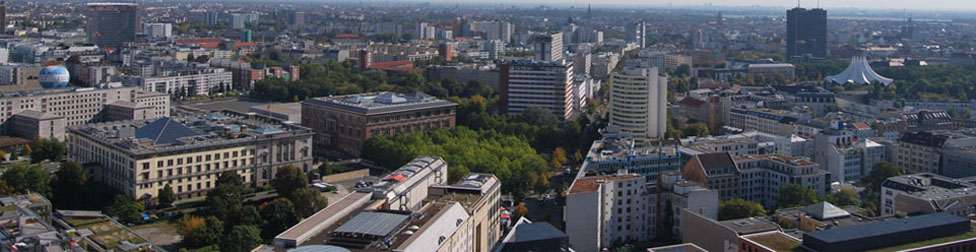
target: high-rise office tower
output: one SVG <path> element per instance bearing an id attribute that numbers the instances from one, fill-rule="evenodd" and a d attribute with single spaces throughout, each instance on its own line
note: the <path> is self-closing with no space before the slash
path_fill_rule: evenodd
<path id="1" fill-rule="evenodd" d="M 623 73 L 612 73 L 610 79 L 611 85 L 609 111 L 609 125 L 619 127 L 622 132 L 630 133 L 636 137 L 641 137 L 662 139 L 666 133 L 667 97 L 667 77 L 658 76 L 658 70 L 655 66 L 650 68 L 630 68 L 624 69 Z"/>
<path id="2" fill-rule="evenodd" d="M 827 12 L 823 9 L 806 9 L 798 7 L 787 11 L 787 57 L 794 57 L 809 54 L 814 57 L 823 58 L 827 58 Z"/>
<path id="3" fill-rule="evenodd" d="M 4 1 L 0 1 L 0 33 L 5 33 L 7 24 L 6 19 L 6 6 Z"/>
<path id="4" fill-rule="evenodd" d="M 134 3 L 87 3 L 88 11 L 87 32 L 88 42 L 103 47 L 117 47 L 121 46 L 125 43 L 135 41 L 138 24 L 138 14 L 137 16 L 138 5 Z"/>
<path id="5" fill-rule="evenodd" d="M 644 21 L 637 21 L 632 23 L 626 27 L 627 37 L 627 42 L 637 43 L 641 49 L 646 46 L 646 25 Z"/>
<path id="6" fill-rule="evenodd" d="M 534 46 L 535 60 L 540 61 L 558 61 L 563 59 L 563 37 L 561 32 L 556 33 L 535 35 L 534 40 L 535 48 Z"/>
<path id="7" fill-rule="evenodd" d="M 220 13 L 215 11 L 211 11 L 206 13 L 205 14 L 205 24 L 208 25 L 215 25 L 219 23 L 220 19 Z"/>
<path id="8" fill-rule="evenodd" d="M 252 42 L 252 31 L 249 29 L 243 29 L 241 32 L 241 36 L 240 41 L 243 42 Z"/>

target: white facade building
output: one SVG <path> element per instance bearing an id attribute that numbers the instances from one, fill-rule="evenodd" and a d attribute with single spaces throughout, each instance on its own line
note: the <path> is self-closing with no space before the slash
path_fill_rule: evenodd
<path id="1" fill-rule="evenodd" d="M 638 137 L 656 138 L 660 139 L 664 137 L 666 131 L 667 99 L 667 78 L 658 76 L 658 68 L 628 68 L 622 73 L 611 73 L 611 84 L 609 114 L 609 125 L 619 127 L 622 131 Z"/>

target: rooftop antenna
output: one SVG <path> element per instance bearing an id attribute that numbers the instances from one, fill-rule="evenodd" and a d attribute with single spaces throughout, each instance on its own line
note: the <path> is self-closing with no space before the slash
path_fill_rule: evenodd
<path id="1" fill-rule="evenodd" d="M 820 6 L 820 0 L 817 0 L 817 7 L 819 10 Z"/>
<path id="2" fill-rule="evenodd" d="M 797 8 L 800 8 L 801 6 L 801 0 L 797 0 Z"/>

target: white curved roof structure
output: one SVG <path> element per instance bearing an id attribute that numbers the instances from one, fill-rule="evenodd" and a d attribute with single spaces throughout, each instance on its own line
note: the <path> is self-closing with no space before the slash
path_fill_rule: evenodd
<path id="1" fill-rule="evenodd" d="M 846 70 L 839 74 L 826 77 L 825 81 L 829 83 L 838 84 L 845 84 L 849 82 L 861 84 L 870 84 L 875 81 L 880 82 L 883 86 L 887 86 L 893 82 L 893 79 L 887 78 L 875 72 L 868 63 L 865 57 L 861 57 L 855 56 Z"/>

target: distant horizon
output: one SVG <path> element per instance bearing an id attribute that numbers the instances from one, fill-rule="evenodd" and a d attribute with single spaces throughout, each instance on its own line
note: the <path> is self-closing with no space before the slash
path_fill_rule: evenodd
<path id="1" fill-rule="evenodd" d="M 443 4 L 449 4 L 510 5 L 524 6 L 529 5 L 566 6 L 586 6 L 591 4 L 595 7 L 612 6 L 620 7 L 633 6 L 671 8 L 697 7 L 718 8 L 738 8 L 745 7 L 778 8 L 788 9 L 797 7 L 795 0 L 643 0 L 639 1 L 627 0 L 608 0 L 596 2 L 580 0 L 538 0 L 519 2 L 508 0 L 497 1 L 487 0 L 365 0 L 349 1 L 327 0 L 324 2 L 341 2 L 345 3 L 366 2 L 432 3 Z M 928 12 L 933 11 L 957 12 L 976 11 L 976 2 L 960 0 L 931 0 L 922 2 L 905 0 L 872 0 L 850 1 L 826 0 L 817 1 L 808 0 L 801 1 L 800 8 L 830 8 L 854 10 L 904 10 L 909 12 L 920 11 Z"/>

